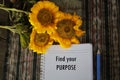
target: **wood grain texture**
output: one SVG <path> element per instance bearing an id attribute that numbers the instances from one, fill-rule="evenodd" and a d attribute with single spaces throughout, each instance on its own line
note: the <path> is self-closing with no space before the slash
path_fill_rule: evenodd
<path id="1" fill-rule="evenodd" d="M 120 21 L 120 8 L 119 3 L 120 5 L 120 0 L 49 0 L 55 2 L 59 7 L 60 5 L 60 10 L 64 12 L 70 12 L 72 15 L 75 11 L 78 15 L 80 15 L 83 21 L 82 29 L 86 30 L 86 33 L 84 37 L 80 38 L 81 43 L 92 43 L 94 48 L 93 47 L 94 65 L 94 80 L 96 80 L 96 61 L 95 57 L 97 52 L 98 47 L 99 48 L 101 52 L 101 80 L 120 80 L 120 76 L 119 78 L 120 72 L 120 27 L 119 29 Z M 39 80 L 40 78 L 40 55 L 36 55 L 27 49 L 22 49 L 20 45 L 19 44 L 19 36 L 15 34 L 11 34 L 10 32 L 9 37 L 9 41 L 8 51 L 9 57 L 7 57 L 7 62 L 6 69 L 7 73 L 3 73 L 5 74 L 5 79 L 8 80 L 17 80 L 15 79 L 22 80 Z M 0 70 L 2 70 L 1 67 L 3 63 L 6 49 L 7 48 L 6 45 L 7 44 L 6 41 L 6 30 L 2 30 L 0 29 L 0 54 Z M 0 17 L 2 20 L 0 19 L 0 24 L 8 24 L 8 17 L 6 16 L 5 15 L 3 11 L 0 11 Z M 7 5 L 9 6 L 9 2 Z M 2 45 L 2 50 L 1 48 Z M 4 0 L 6 1 L 8 0 Z M 1 78 L 1 74 L 0 76 Z"/>

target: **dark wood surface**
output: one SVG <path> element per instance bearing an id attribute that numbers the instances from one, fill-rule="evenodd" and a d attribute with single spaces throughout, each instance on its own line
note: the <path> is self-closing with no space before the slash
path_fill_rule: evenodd
<path id="1" fill-rule="evenodd" d="M 4 65 L 5 55 L 7 47 L 7 42 L 6 44 L 7 38 L 7 30 L 3 29 L 0 29 L 0 80 L 1 80 L 2 76 L 3 68 Z M 6 25 L 7 24 L 6 21 L 8 20 L 7 15 L 7 13 L 1 10 L 0 11 L 0 25 Z"/>
<path id="2" fill-rule="evenodd" d="M 70 1 L 72 1 L 76 2 L 77 4 L 77 1 L 82 1 L 82 11 L 80 12 L 81 10 L 77 10 L 78 12 L 77 14 L 81 15 L 80 13 L 82 13 L 83 26 L 81 27 L 85 28 L 86 32 L 86 34 L 84 38 L 83 37 L 82 42 L 88 43 L 92 43 L 94 48 L 93 51 L 94 49 L 94 80 L 96 80 L 96 58 L 97 46 L 99 46 L 101 50 L 101 80 L 120 80 L 120 76 L 119 78 L 120 72 L 120 27 L 119 29 L 120 21 L 120 14 L 119 16 L 120 10 L 120 5 L 119 7 L 120 1 L 118 0 L 97 0 L 98 2 L 96 6 L 96 0 L 49 0 L 52 1 L 57 2 L 57 5 L 61 6 L 59 9 L 67 12 L 71 12 L 71 5 L 69 2 L 71 2 L 73 5 L 74 3 Z M 7 30 L 1 29 L 0 30 L 0 78 L 4 75 L 2 74 L 4 62 L 5 57 L 6 49 L 8 43 L 6 43 L 7 35 Z M 0 11 L 0 25 L 5 25 L 9 24 L 8 17 L 7 13 L 1 10 Z M 26 72 L 32 71 L 33 67 L 29 68 L 26 66 L 22 68 L 24 70 L 19 74 L 21 75 Z M 34 74 L 33 76 L 34 80 L 36 80 L 39 75 Z M 29 63 L 30 66 L 33 66 L 32 61 L 32 59 L 30 63 L 25 59 L 26 61 L 24 62 Z M 16 57 L 13 59 L 10 56 L 10 60 L 12 60 L 14 60 L 12 64 L 13 64 L 16 59 Z M 37 71 L 38 67 L 34 66 L 36 69 L 33 71 Z M 13 75 L 11 76 L 15 78 L 14 80 L 16 80 L 16 76 Z M 30 55 L 31 58 L 31 55 L 30 53 L 28 56 L 27 54 L 28 60 Z M 23 57 L 27 55 L 25 54 L 21 54 Z M 13 70 L 11 71 L 16 73 L 17 71 L 17 69 L 15 71 Z M 66 1 L 69 1 L 68 4 L 66 6 Z M 35 63 L 35 61 L 33 62 L 39 66 L 38 62 Z M 59 4 L 62 3 L 61 1 L 63 1 L 63 5 Z M 99 11 L 99 13 L 95 13 L 97 12 L 95 10 Z M 15 64 L 14 68 L 17 68 L 16 65 Z M 11 46 L 8 47 L 12 50 Z M 18 66 L 22 65 L 22 61 L 20 65 L 18 65 Z M 15 44 L 18 42 L 14 41 Z M 30 70 L 26 70 L 25 72 L 25 69 L 29 69 Z M 37 58 L 36 57 L 36 56 L 32 56 L 33 57 Z M 8 1 L 10 0 L 6 0 L 4 1 Z M 79 6 L 79 4 L 75 6 Z M 11 74 L 13 73 L 9 73 L 9 70 L 8 73 Z M 21 56 L 20 61 L 22 58 Z M 1 3 L 2 0 L 0 0 Z M 10 3 L 6 4 L 9 5 L 9 4 Z M 98 4 L 100 6 L 97 6 Z M 98 33 L 95 32 L 99 31 L 98 32 Z M 9 38 L 12 39 L 12 37 Z M 38 54 L 37 57 L 39 57 Z M 36 79 L 34 78 L 35 76 L 36 78 Z M 16 52 L 15 54 L 17 55 Z M 10 68 L 11 70 L 11 65 Z M 12 80 L 14 79 L 9 79 Z M 70 10 L 68 10 L 69 8 Z M 96 21 L 95 23 L 95 19 Z M 99 26 L 98 24 L 99 22 Z M 99 45 L 98 43 L 99 41 Z M 20 78 L 19 80 L 21 80 Z M 67 8 L 67 11 L 66 10 Z M 97 39 L 98 38 L 100 39 Z M 13 66 L 12 67 L 13 69 Z"/>

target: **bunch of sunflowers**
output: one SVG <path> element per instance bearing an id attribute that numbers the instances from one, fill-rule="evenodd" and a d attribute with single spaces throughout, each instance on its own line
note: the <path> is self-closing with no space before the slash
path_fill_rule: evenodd
<path id="1" fill-rule="evenodd" d="M 59 45 L 63 48 L 68 48 L 73 44 L 78 44 L 80 43 L 78 37 L 80 37 L 85 34 L 85 31 L 82 31 L 80 28 L 81 24 L 82 26 L 82 22 L 81 17 L 75 14 L 65 13 L 59 10 L 59 8 L 55 3 L 48 1 L 37 1 L 39 2 L 35 3 L 31 9 L 31 12 L 28 13 L 29 19 L 29 21 L 32 26 L 32 29 L 29 38 L 26 39 L 30 39 L 29 44 L 29 49 L 36 53 L 41 54 L 46 53 L 47 49 L 52 45 L 53 45 L 54 42 L 59 43 Z M 23 39 L 21 36 L 21 40 Z"/>

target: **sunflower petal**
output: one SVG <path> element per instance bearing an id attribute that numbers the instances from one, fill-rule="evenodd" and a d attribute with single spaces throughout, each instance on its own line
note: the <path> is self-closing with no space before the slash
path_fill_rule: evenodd
<path id="1" fill-rule="evenodd" d="M 83 36 L 85 33 L 85 31 L 80 30 L 76 30 L 78 31 L 75 31 L 76 35 L 79 37 Z"/>
<path id="2" fill-rule="evenodd" d="M 61 47 L 66 48 L 72 47 L 71 46 L 71 41 L 67 39 L 66 40 L 64 39 L 61 41 L 59 41 Z"/>
<path id="3" fill-rule="evenodd" d="M 71 40 L 71 42 L 75 44 L 79 44 L 81 42 L 75 37 L 74 36 Z"/>

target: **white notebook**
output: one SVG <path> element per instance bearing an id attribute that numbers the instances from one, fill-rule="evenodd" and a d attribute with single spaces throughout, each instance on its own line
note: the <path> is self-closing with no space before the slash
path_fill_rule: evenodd
<path id="1" fill-rule="evenodd" d="M 43 54 L 41 57 L 41 76 L 40 74 L 41 80 L 93 80 L 93 60 L 92 45 L 90 44 L 74 44 L 76 45 L 71 45 L 73 46 L 67 49 L 62 48 L 58 45 L 54 45 L 49 48 L 46 54 Z"/>

